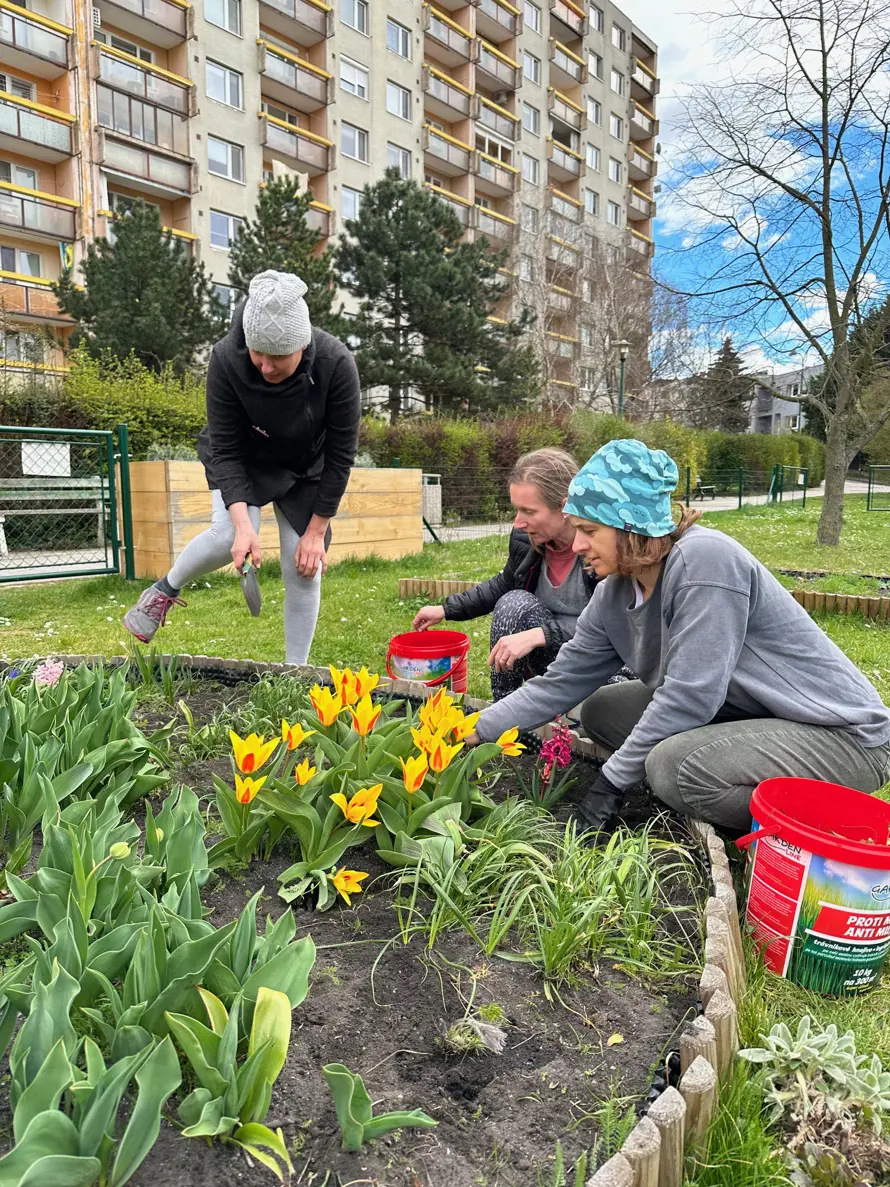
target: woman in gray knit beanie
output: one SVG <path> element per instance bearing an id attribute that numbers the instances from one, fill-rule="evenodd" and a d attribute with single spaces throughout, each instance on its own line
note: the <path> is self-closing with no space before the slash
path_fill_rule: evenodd
<path id="1" fill-rule="evenodd" d="M 320 586 L 331 536 L 330 525 L 346 487 L 355 455 L 361 411 L 360 382 L 353 357 L 343 342 L 311 325 L 304 281 L 295 275 L 268 270 L 252 278 L 246 301 L 235 310 L 229 334 L 213 347 L 207 377 L 207 425 L 197 439 L 212 496 L 211 526 L 187 544 L 168 574 L 146 590 L 124 617 L 125 626 L 140 642 L 150 642 L 174 605 L 184 605 L 179 593 L 189 582 L 232 561 L 239 572 L 248 558 L 257 569 L 263 560 L 259 529 L 261 507 L 272 502 L 279 530 L 287 662 L 306 663 L 319 610 Z"/>

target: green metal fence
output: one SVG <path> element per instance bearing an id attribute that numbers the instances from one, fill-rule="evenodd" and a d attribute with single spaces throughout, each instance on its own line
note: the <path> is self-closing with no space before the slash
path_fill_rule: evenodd
<path id="1" fill-rule="evenodd" d="M 122 566 L 128 579 L 134 576 L 127 425 L 119 425 L 116 431 L 0 426 L 0 583 L 119 573 Z"/>
<path id="2" fill-rule="evenodd" d="M 808 469 L 776 465 L 772 470 L 762 471 L 743 468 L 715 469 L 708 468 L 698 475 L 688 466 L 685 472 L 685 488 L 682 476 L 679 493 L 687 507 L 696 504 L 706 510 L 711 503 L 716 510 L 749 505 L 798 501 L 805 508 L 808 482 Z"/>
<path id="3" fill-rule="evenodd" d="M 868 470 L 867 511 L 874 511 L 885 512 L 890 511 L 890 466 L 884 465 L 871 465 Z"/>

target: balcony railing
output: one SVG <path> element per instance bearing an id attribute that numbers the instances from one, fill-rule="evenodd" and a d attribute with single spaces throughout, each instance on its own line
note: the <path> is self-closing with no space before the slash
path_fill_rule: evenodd
<path id="1" fill-rule="evenodd" d="M 311 47 L 330 37 L 333 31 L 332 10 L 331 6 L 321 0 L 261 0 L 261 18 L 263 25 L 289 36 L 301 46 Z M 272 11 L 266 13 L 266 8 Z"/>
<path id="2" fill-rule="evenodd" d="M 547 332 L 547 345 L 549 353 L 557 358 L 572 359 L 576 358 L 579 350 L 579 340 L 568 336 Z"/>
<path id="3" fill-rule="evenodd" d="M 442 171 L 457 173 L 465 173 L 469 171 L 473 151 L 470 145 L 426 124 L 424 128 L 423 148 L 426 154 L 436 159 L 437 165 Z"/>
<path id="4" fill-rule="evenodd" d="M 551 166 L 555 172 L 561 172 L 567 174 L 571 178 L 579 177 L 583 168 L 584 162 L 582 155 L 550 138 L 548 142 L 548 157 Z"/>
<path id="5" fill-rule="evenodd" d="M 477 38 L 479 45 L 477 61 L 477 73 L 486 77 L 495 88 L 503 88 L 509 90 L 516 90 L 521 85 L 521 68 L 517 62 L 481 38 Z"/>
<path id="6" fill-rule="evenodd" d="M 631 175 L 635 180 L 648 178 L 654 175 L 656 171 L 656 163 L 654 157 L 633 145 L 629 155 L 629 170 Z"/>
<path id="7" fill-rule="evenodd" d="M 655 245 L 651 238 L 629 227 L 629 245 L 635 253 L 648 259 L 654 255 Z"/>
<path id="8" fill-rule="evenodd" d="M 434 55 L 450 66 L 473 60 L 475 48 L 472 34 L 452 19 L 428 4 L 424 4 L 422 9 L 423 17 L 422 27 L 426 35 L 435 45 Z"/>
<path id="9" fill-rule="evenodd" d="M 497 43 L 517 37 L 522 30 L 523 20 L 520 10 L 504 0 L 478 0 L 476 19 L 477 32 L 483 35 L 488 41 Z"/>
<path id="10" fill-rule="evenodd" d="M 517 167 L 506 164 L 487 154 L 480 152 L 478 156 L 477 169 L 477 182 L 482 181 L 491 187 L 508 194 L 514 194 L 518 183 L 519 171 Z"/>
<path id="11" fill-rule="evenodd" d="M 588 30 L 588 21 L 585 11 L 570 0 L 550 0 L 550 10 L 553 17 L 561 23 L 568 32 L 571 38 L 583 38 Z"/>
<path id="12" fill-rule="evenodd" d="M 552 286 L 548 295 L 548 306 L 555 311 L 568 313 L 572 311 L 575 303 L 575 296 L 570 290 L 557 286 Z"/>
<path id="13" fill-rule="evenodd" d="M 6 0 L 0 10 L 0 44 L 17 54 L 28 55 L 28 64 L 22 63 L 22 69 L 42 77 L 55 78 L 66 70 L 68 65 L 68 46 L 73 30 L 37 13 L 31 13 L 22 6 L 13 5 Z"/>
<path id="14" fill-rule="evenodd" d="M 644 193 L 631 186 L 628 189 L 628 211 L 629 217 L 638 216 L 647 219 L 655 216 L 655 204 L 654 200 Z"/>
<path id="15" fill-rule="evenodd" d="M 311 175 L 328 171 L 332 167 L 333 155 L 333 145 L 330 140 L 269 115 L 261 112 L 260 117 L 263 129 L 262 142 L 272 153 L 281 157 L 288 163 L 295 162 L 304 166 Z"/>
<path id="16" fill-rule="evenodd" d="M 574 130 L 580 132 L 587 126 L 587 117 L 583 108 L 551 86 L 549 90 L 549 109 L 552 117 Z"/>
<path id="17" fill-rule="evenodd" d="M 56 298 L 50 288 L 52 281 L 48 279 L 29 276 L 7 271 L 0 271 L 0 300 L 7 315 L 11 317 L 25 317 L 48 321 L 71 322 L 69 318 L 61 312 Z"/>
<path id="18" fill-rule="evenodd" d="M 168 48 L 186 39 L 189 34 L 189 4 L 184 0 L 104 0 L 109 10 L 118 10 L 124 16 L 118 16 L 112 11 L 105 15 L 110 24 L 137 35 L 143 31 L 137 22 L 144 21 L 155 27 L 149 36 L 149 40 Z"/>
<path id="19" fill-rule="evenodd" d="M 308 112 L 317 110 L 329 103 L 331 95 L 331 75 L 322 69 L 278 47 L 259 39 L 257 43 L 260 48 L 260 59 L 259 68 L 263 77 L 284 88 L 286 101 L 300 110 Z"/>
<path id="20" fill-rule="evenodd" d="M 504 138 L 515 141 L 519 138 L 521 130 L 521 123 L 520 118 L 480 95 L 479 100 L 479 107 L 477 119 L 480 124 Z"/>
<path id="21" fill-rule="evenodd" d="M 93 42 L 98 52 L 98 79 L 112 88 L 123 91 L 140 99 L 172 111 L 182 118 L 189 117 L 194 86 L 190 80 L 146 63 L 130 54 Z"/>
<path id="22" fill-rule="evenodd" d="M 565 81 L 568 86 L 582 85 L 587 81 L 588 69 L 584 60 L 570 50 L 560 42 L 551 37 L 549 44 L 549 54 L 551 65 L 551 73 L 556 76 L 554 80 L 559 83 Z"/>
<path id="23" fill-rule="evenodd" d="M 557 236 L 547 235 L 547 259 L 559 265 L 571 268 L 576 268 L 580 264 L 581 248 Z"/>
<path id="24" fill-rule="evenodd" d="M 472 90 L 425 62 L 423 69 L 423 88 L 427 96 L 427 107 L 437 113 L 444 112 L 446 119 L 455 115 L 466 117 L 470 114 Z"/>
<path id="25" fill-rule="evenodd" d="M 76 121 L 74 116 L 11 95 L 0 99 L 0 138 L 9 137 L 16 141 L 16 150 L 21 151 L 23 145 L 27 145 L 28 154 L 45 160 L 57 162 L 73 154 L 73 126 Z"/>
<path id="26" fill-rule="evenodd" d="M 658 121 L 652 113 L 638 104 L 633 104 L 631 109 L 630 134 L 633 139 L 649 139 L 658 133 Z"/>
<path id="27" fill-rule="evenodd" d="M 0 225 L 27 231 L 57 239 L 70 241 L 76 238 L 76 214 L 79 204 L 75 201 L 10 183 L 0 181 Z"/>
<path id="28" fill-rule="evenodd" d="M 431 182 L 424 182 L 425 186 L 452 209 L 464 227 L 469 229 L 473 224 L 473 204 L 468 200 Z"/>
<path id="29" fill-rule="evenodd" d="M 577 225 L 582 222 L 582 203 L 556 189 L 550 189 L 550 206 L 551 216 L 565 220 L 568 224 Z"/>
<path id="30" fill-rule="evenodd" d="M 334 233 L 334 212 L 333 208 L 323 203 L 313 201 L 306 214 L 306 221 L 308 226 L 319 231 L 323 238 L 328 238 Z"/>
<path id="31" fill-rule="evenodd" d="M 476 205 L 476 227 L 479 232 L 489 238 L 501 241 L 511 241 L 515 234 L 516 224 L 515 220 L 487 208 Z"/>
<path id="32" fill-rule="evenodd" d="M 118 141 L 109 132 L 103 131 L 99 157 L 102 164 L 135 179 L 184 196 L 193 193 L 193 167 L 190 161 L 173 159 L 149 148 L 141 149 L 131 144 Z"/>
<path id="33" fill-rule="evenodd" d="M 648 95 L 652 96 L 657 94 L 659 89 L 659 83 L 657 77 L 652 70 L 648 67 L 639 59 L 635 59 L 631 75 L 632 83 L 636 85 Z"/>

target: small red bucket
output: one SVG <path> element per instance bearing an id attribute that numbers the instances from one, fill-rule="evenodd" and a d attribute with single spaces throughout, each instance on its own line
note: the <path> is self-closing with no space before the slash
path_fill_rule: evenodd
<path id="1" fill-rule="evenodd" d="M 467 687 L 467 662 L 470 645 L 470 639 L 463 633 L 449 630 L 429 630 L 422 632 L 408 632 L 395 636 L 390 640 L 386 660 L 386 669 L 390 677 L 421 682 L 431 687 L 447 685 L 453 692 L 464 693 Z"/>

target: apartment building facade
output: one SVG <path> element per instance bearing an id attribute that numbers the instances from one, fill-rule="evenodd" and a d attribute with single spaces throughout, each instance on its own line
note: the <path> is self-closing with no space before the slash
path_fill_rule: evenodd
<path id="1" fill-rule="evenodd" d="M 509 249 L 508 290 L 495 316 L 512 317 L 524 303 L 539 312 L 549 383 L 568 391 L 583 386 L 585 305 L 596 300 L 595 281 L 581 280 L 600 243 L 612 268 L 632 282 L 649 274 L 657 165 L 657 49 L 629 17 L 611 3 L 576 0 L 335 0 L 334 8 L 320 0 L 0 0 L 0 299 L 3 309 L 3 367 L 62 369 L 62 355 L 50 349 L 41 361 L 26 357 L 25 341 L 48 329 L 61 343 L 70 329 L 48 288 L 66 262 L 78 263 L 90 238 L 111 232 L 118 205 L 135 197 L 157 205 L 164 225 L 203 260 L 223 299 L 229 301 L 228 252 L 242 219 L 253 214 L 260 183 L 283 168 L 300 174 L 312 194 L 311 218 L 327 241 L 360 208 L 362 188 L 392 166 L 425 185 L 453 208 L 469 236 L 486 236 L 495 247 Z"/>

